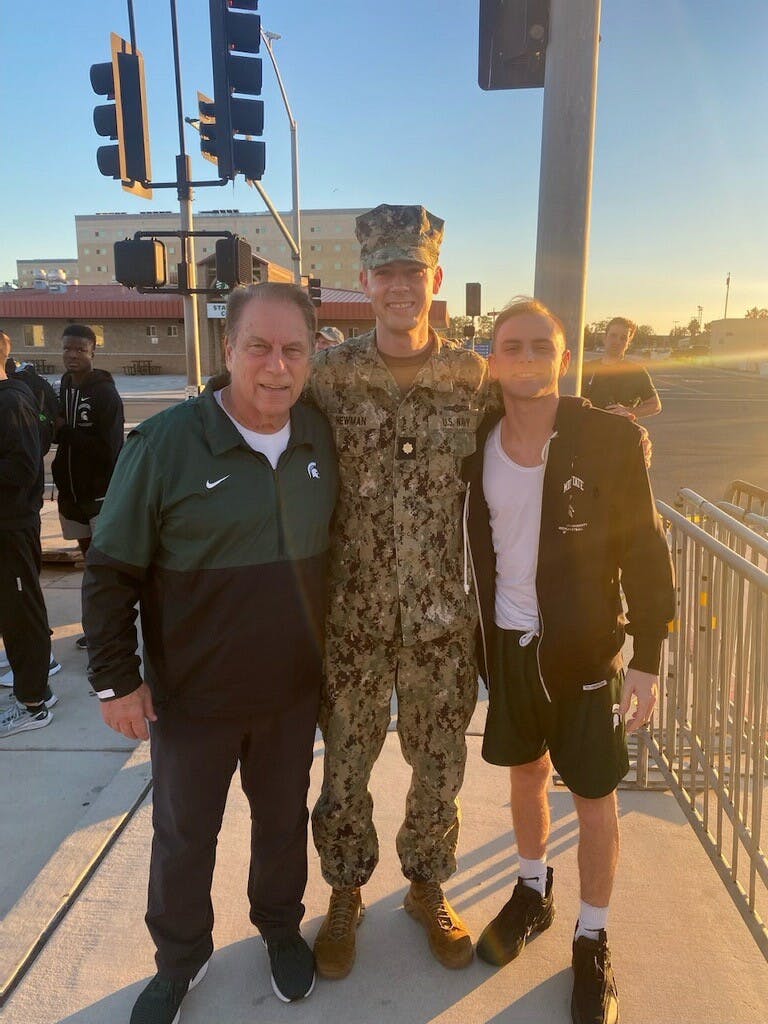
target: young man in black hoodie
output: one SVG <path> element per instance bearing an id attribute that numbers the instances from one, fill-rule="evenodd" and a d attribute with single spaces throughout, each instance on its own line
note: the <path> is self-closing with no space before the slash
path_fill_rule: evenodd
<path id="1" fill-rule="evenodd" d="M 58 449 L 52 465 L 53 478 L 57 488 L 59 515 L 64 539 L 77 541 L 84 556 L 90 545 L 93 527 L 100 511 L 117 458 L 123 444 L 124 420 L 123 405 L 111 375 L 106 371 L 93 368 L 96 340 L 94 332 L 87 325 L 69 324 L 64 330 L 62 341 L 65 372 L 61 380 L 56 438 Z M 75 641 L 79 648 L 86 649 L 87 642 L 84 636 Z"/>
<path id="2" fill-rule="evenodd" d="M 0 626 L 14 680 L 14 701 L 0 709 L 0 739 L 22 732 L 48 726 L 52 717 L 50 710 L 57 698 L 49 691 L 47 678 L 51 656 L 50 636 L 45 605 L 39 582 L 41 563 L 39 512 L 42 504 L 43 476 L 37 408 L 32 393 L 24 383 L 8 377 L 5 368 L 10 349 L 9 337 L 0 331 Z"/>
<path id="3" fill-rule="evenodd" d="M 559 396 L 559 381 L 570 363 L 562 324 L 542 303 L 524 299 L 504 309 L 495 323 L 490 369 L 501 390 L 505 409 L 488 414 L 480 429 L 476 454 L 467 460 L 469 545 L 480 607 L 483 645 L 481 668 L 489 687 L 489 710 L 482 752 L 487 762 L 510 766 L 512 814 L 519 854 L 520 874 L 512 896 L 479 938 L 478 957 L 494 965 L 504 965 L 519 955 L 531 934 L 547 929 L 553 921 L 552 870 L 545 862 L 550 816 L 547 792 L 553 763 L 573 796 L 579 822 L 580 911 L 572 951 L 574 982 L 571 1010 L 574 1024 L 617 1024 L 618 1002 L 606 936 L 608 908 L 618 857 L 617 785 L 628 769 L 626 735 L 648 723 L 656 701 L 661 646 L 675 612 L 671 561 L 648 481 L 642 430 L 629 420 L 593 408 L 585 400 Z M 635 641 L 632 660 L 625 676 L 621 656 L 625 622 Z M 627 601 L 627 616 L 622 611 L 620 584 Z"/>

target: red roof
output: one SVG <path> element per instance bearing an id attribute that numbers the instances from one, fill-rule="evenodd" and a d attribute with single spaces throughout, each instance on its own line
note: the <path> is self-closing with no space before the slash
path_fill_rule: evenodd
<path id="1" fill-rule="evenodd" d="M 65 291 L 53 291 L 29 288 L 0 292 L 0 316 L 10 318 L 56 318 L 89 321 L 108 319 L 179 319 L 183 317 L 183 304 L 181 296 L 172 294 L 143 294 L 118 284 L 103 285 L 69 285 Z"/>

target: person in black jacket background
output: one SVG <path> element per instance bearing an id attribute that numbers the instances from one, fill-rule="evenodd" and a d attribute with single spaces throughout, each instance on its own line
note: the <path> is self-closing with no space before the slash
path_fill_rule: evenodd
<path id="1" fill-rule="evenodd" d="M 37 411 L 32 391 L 22 382 L 8 377 L 5 368 L 10 349 L 9 337 L 0 331 L 0 627 L 13 676 L 15 700 L 0 711 L 0 739 L 24 731 L 46 727 L 52 719 L 50 709 L 57 700 L 49 690 L 47 679 L 51 654 L 50 636 L 45 605 L 39 581 L 41 562 L 39 514 L 43 496 L 43 474 Z"/>
<path id="2" fill-rule="evenodd" d="M 489 709 L 482 754 L 491 763 L 510 766 L 512 814 L 521 871 L 511 898 L 484 931 L 476 948 L 480 959 L 499 966 L 517 957 L 531 934 L 548 928 L 554 916 L 552 869 L 545 862 L 550 821 L 548 791 L 553 764 L 572 793 L 579 822 L 580 911 L 573 944 L 574 987 L 571 1007 L 574 1024 L 616 1023 L 619 1007 L 606 936 L 608 908 L 618 857 L 617 785 L 629 768 L 625 735 L 647 724 L 656 702 L 661 646 L 675 612 L 671 560 L 648 480 L 642 432 L 631 420 L 592 408 L 586 400 L 559 396 L 559 381 L 570 363 L 562 324 L 546 307 L 534 300 L 521 300 L 504 309 L 495 323 L 489 369 L 501 388 L 504 410 L 489 413 L 481 425 L 476 453 L 467 460 L 467 537 L 481 613 L 481 671 L 489 685 Z M 633 657 L 625 676 L 621 656 L 626 624 L 634 639 Z M 623 611 L 620 586 L 627 600 L 627 616 Z"/>
<path id="3" fill-rule="evenodd" d="M 65 372 L 61 380 L 56 436 L 58 449 L 52 465 L 53 478 L 57 488 L 59 515 L 63 538 L 77 541 L 83 555 L 87 554 L 96 518 L 100 511 L 116 461 L 123 444 L 124 424 L 123 404 L 110 373 L 93 368 L 96 340 L 93 330 L 86 325 L 70 324 L 64 330 L 62 341 Z M 84 636 L 75 641 L 78 647 L 85 650 L 87 642 Z"/>

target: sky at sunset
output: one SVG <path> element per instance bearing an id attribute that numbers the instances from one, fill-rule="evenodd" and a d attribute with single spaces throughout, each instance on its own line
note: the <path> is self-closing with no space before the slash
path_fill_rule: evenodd
<path id="1" fill-rule="evenodd" d="M 603 0 L 587 317 L 591 321 L 623 313 L 666 334 L 676 321 L 685 325 L 702 305 L 704 322 L 723 316 L 726 274 L 731 271 L 730 313 L 739 316 L 750 306 L 768 306 L 766 168 L 768 164 L 768 77 L 765 73 L 768 7 L 762 0 L 726 4 L 712 0 Z M 472 0 L 394 0 L 388 4 L 260 0 L 263 26 L 282 35 L 275 49 L 299 126 L 303 207 L 369 207 L 382 203 L 421 203 L 446 220 L 443 295 L 452 313 L 463 313 L 465 281 L 481 281 L 485 311 L 533 288 L 542 102 L 542 90 L 484 93 L 477 85 L 478 4 Z M 128 37 L 126 5 L 118 0 L 79 0 L 71 5 L 47 0 L 32 4 L 3 4 L 0 20 L 5 55 L 0 63 L 2 244 L 0 280 L 14 278 L 16 258 L 75 257 L 74 214 L 150 208 L 98 173 L 94 158 L 99 140 L 92 126 L 91 63 L 108 59 L 110 31 Z M 161 0 L 135 0 L 137 40 L 146 60 L 154 176 L 169 180 L 178 146 L 168 5 Z M 212 91 L 208 7 L 206 0 L 178 0 L 185 114 L 196 115 L 196 90 Z M 290 206 L 289 132 L 285 113 L 265 55 L 267 169 L 263 184 L 280 210 Z M 196 209 L 264 210 L 260 196 L 240 180 L 235 186 L 197 191 Z M 200 159 L 197 134 L 187 130 L 195 177 L 212 177 L 212 165 Z M 155 193 L 154 209 L 178 208 L 174 191 Z"/>

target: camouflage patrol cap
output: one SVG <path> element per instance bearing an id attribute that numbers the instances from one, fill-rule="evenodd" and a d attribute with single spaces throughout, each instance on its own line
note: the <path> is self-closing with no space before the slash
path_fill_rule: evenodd
<path id="1" fill-rule="evenodd" d="M 399 260 L 415 261 L 432 268 L 437 267 L 440 246 L 444 235 L 444 221 L 430 213 L 422 206 L 412 206 L 383 204 L 356 218 L 356 236 L 361 245 L 361 266 L 368 270 Z"/>

